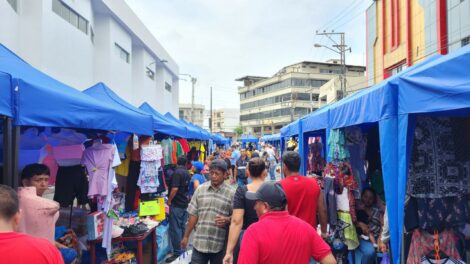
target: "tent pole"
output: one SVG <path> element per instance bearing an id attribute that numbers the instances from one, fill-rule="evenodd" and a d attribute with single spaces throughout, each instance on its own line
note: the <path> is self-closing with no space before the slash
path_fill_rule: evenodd
<path id="1" fill-rule="evenodd" d="M 2 181 L 3 180 L 2 184 L 4 184 L 13 187 L 12 170 L 12 125 L 11 118 L 7 117 L 4 117 L 3 120 L 3 177 Z"/>
<path id="2" fill-rule="evenodd" d="M 12 164 L 11 162 L 12 182 L 12 187 L 16 189 L 19 185 L 20 182 L 19 177 L 19 170 L 18 166 L 19 162 L 19 151 L 20 131 L 20 126 L 13 126 L 11 132 L 12 130 L 12 147 L 11 158 Z"/>

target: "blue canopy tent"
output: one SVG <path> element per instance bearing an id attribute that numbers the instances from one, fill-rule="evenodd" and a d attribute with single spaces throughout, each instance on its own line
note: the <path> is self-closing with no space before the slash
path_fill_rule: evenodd
<path id="1" fill-rule="evenodd" d="M 13 112 L 15 124 L 21 126 L 61 127 L 76 128 L 125 131 L 128 127 L 115 110 L 115 109 L 67 85 L 60 82 L 41 72 L 20 58 L 4 46 L 0 44 L 0 72 L 7 73 L 12 77 Z"/>
<path id="2" fill-rule="evenodd" d="M 153 135 L 153 130 L 157 129 L 154 126 L 153 117 L 149 114 L 133 106 L 124 100 L 115 93 L 108 87 L 103 83 L 100 82 L 93 86 L 83 91 L 83 93 L 88 95 L 114 108 L 116 112 L 116 117 L 121 118 L 121 122 L 127 126 L 123 131 L 147 135 Z"/>
<path id="3" fill-rule="evenodd" d="M 6 73 L 0 72 L 0 115 L 6 116 L 9 117 L 13 117 L 13 111 L 12 90 L 12 82 L 11 77 L 10 75 Z"/>
<path id="4" fill-rule="evenodd" d="M 260 140 L 258 138 L 252 135 L 244 135 L 246 136 L 242 136 L 241 139 L 240 139 L 242 143 L 256 143 Z"/>
<path id="5" fill-rule="evenodd" d="M 165 117 L 153 108 L 146 102 L 145 102 L 138 108 L 153 116 L 154 122 L 154 126 L 156 131 L 167 135 L 180 137 L 181 138 L 187 138 L 187 129 L 178 125 L 172 124 L 174 123 L 170 121 Z"/>
<path id="6" fill-rule="evenodd" d="M 411 157 L 411 153 L 413 142 L 414 128 L 417 114 L 418 115 L 470 116 L 470 78 L 468 74 L 468 66 L 470 63 L 470 46 L 465 46 L 455 52 L 445 56 L 442 56 L 418 68 L 411 69 L 403 74 L 393 82 L 398 88 L 398 120 L 395 125 L 397 130 L 398 162 L 397 174 L 395 176 L 395 183 L 392 193 L 397 201 L 397 206 L 394 212 L 389 213 L 389 221 L 393 219 L 396 224 L 390 226 L 390 232 L 396 236 L 401 235 L 403 231 L 404 215 L 404 204 L 408 174 L 408 165 Z M 391 242 L 396 248 L 400 248 L 401 244 L 400 239 Z"/>
<path id="7" fill-rule="evenodd" d="M 187 139 L 194 139 L 201 140 L 202 138 L 202 136 L 201 131 L 192 127 L 173 116 L 171 113 L 168 112 L 163 116 L 170 120 L 174 123 L 186 128 L 187 130 Z"/>
<path id="8" fill-rule="evenodd" d="M 393 231 L 398 225 L 396 219 L 390 219 L 391 215 L 393 217 L 400 203 L 396 197 L 397 178 L 398 172 L 397 166 L 399 153 L 397 148 L 398 142 L 397 136 L 398 130 L 398 119 L 397 115 L 398 97 L 398 89 L 394 84 L 402 73 L 378 84 L 370 88 L 358 92 L 342 100 L 313 112 L 303 120 L 303 129 L 306 131 L 313 131 L 321 129 L 326 129 L 326 138 L 328 138 L 329 129 L 333 129 L 347 127 L 356 125 L 367 126 L 373 123 L 378 123 L 380 134 L 380 144 L 383 175 L 387 206 L 389 214 L 389 220 L 391 240 L 391 244 L 394 260 L 399 261 L 400 250 L 399 242 L 401 238 L 398 232 Z M 420 68 L 437 59 L 439 56 L 435 56 L 406 70 L 405 72 Z M 300 142 L 305 145 L 305 139 Z"/>
<path id="9" fill-rule="evenodd" d="M 211 134 L 204 129 L 190 122 L 185 121 L 184 119 L 180 119 L 180 122 L 182 122 L 188 126 L 194 129 L 200 133 L 201 135 L 199 139 L 204 140 L 208 140 L 212 138 Z"/>
<path id="10" fill-rule="evenodd" d="M 280 133 L 276 134 L 270 135 L 266 135 L 260 138 L 260 141 L 263 142 L 273 142 L 280 141 Z"/>

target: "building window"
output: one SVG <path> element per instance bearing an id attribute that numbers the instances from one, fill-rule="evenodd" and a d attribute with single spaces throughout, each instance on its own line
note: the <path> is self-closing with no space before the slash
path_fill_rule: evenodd
<path id="1" fill-rule="evenodd" d="M 52 10 L 58 15 L 67 21 L 76 28 L 83 32 L 83 33 L 88 34 L 88 21 L 72 9 L 61 1 L 59 0 L 53 0 L 52 5 Z"/>
<path id="2" fill-rule="evenodd" d="M 185 111 L 181 110 L 179 112 L 179 116 L 180 120 L 182 117 L 184 120 L 184 112 Z"/>
<path id="3" fill-rule="evenodd" d="M 122 59 L 127 63 L 131 62 L 130 61 L 130 54 L 126 50 L 116 43 L 115 44 L 115 48 L 116 52 L 121 59 Z"/>
<path id="4" fill-rule="evenodd" d="M 153 71 L 148 67 L 146 67 L 146 73 L 147 77 L 148 77 L 152 80 L 156 79 L 155 78 L 155 72 Z"/>
<path id="5" fill-rule="evenodd" d="M 468 45 L 470 42 L 470 36 L 466 37 L 461 40 L 461 45 L 462 47 Z"/>
<path id="6" fill-rule="evenodd" d="M 172 91 L 172 87 L 169 83 L 165 82 L 165 88 L 167 91 L 171 93 Z"/>
<path id="7" fill-rule="evenodd" d="M 320 73 L 323 74 L 342 74 L 342 71 L 341 70 L 333 69 L 320 69 Z"/>
<path id="8" fill-rule="evenodd" d="M 7 1 L 10 5 L 15 11 L 16 13 L 17 11 L 17 0 L 7 0 Z"/>

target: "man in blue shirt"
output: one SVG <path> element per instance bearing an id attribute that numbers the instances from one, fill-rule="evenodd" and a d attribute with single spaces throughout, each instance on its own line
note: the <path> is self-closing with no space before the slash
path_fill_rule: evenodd
<path id="1" fill-rule="evenodd" d="M 241 155 L 241 154 L 237 146 L 238 145 L 234 145 L 236 144 L 232 145 L 232 152 L 230 160 L 231 164 L 232 175 L 234 175 L 234 171 L 237 161 L 240 159 Z"/>

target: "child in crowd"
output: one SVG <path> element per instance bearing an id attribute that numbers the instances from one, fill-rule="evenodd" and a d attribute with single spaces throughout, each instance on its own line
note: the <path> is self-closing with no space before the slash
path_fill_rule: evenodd
<path id="1" fill-rule="evenodd" d="M 194 174 L 193 175 L 190 182 L 188 195 L 191 198 L 195 191 L 198 187 L 199 185 L 203 184 L 206 180 L 205 176 L 201 174 L 201 172 L 204 168 L 204 164 L 202 162 L 198 161 L 193 161 L 192 164 L 192 170 Z"/>

